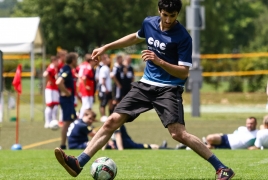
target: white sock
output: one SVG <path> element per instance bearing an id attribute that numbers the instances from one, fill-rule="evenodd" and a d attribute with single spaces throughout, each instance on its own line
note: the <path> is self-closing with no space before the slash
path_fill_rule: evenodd
<path id="1" fill-rule="evenodd" d="M 54 120 L 58 120 L 58 105 L 55 105 L 52 110 L 52 119 Z"/>
<path id="2" fill-rule="evenodd" d="M 49 124 L 52 119 L 52 108 L 47 106 L 45 109 L 45 123 L 48 124 Z"/>

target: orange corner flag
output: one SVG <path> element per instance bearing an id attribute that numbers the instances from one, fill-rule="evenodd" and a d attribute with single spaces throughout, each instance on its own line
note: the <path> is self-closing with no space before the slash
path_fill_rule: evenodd
<path id="1" fill-rule="evenodd" d="M 22 91 L 21 80 L 21 74 L 22 68 L 21 64 L 19 64 L 16 70 L 16 71 L 12 84 L 15 90 L 16 90 L 20 95 Z"/>

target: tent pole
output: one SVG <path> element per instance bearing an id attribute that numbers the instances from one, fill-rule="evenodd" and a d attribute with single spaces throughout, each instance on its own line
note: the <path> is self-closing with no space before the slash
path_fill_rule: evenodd
<path id="1" fill-rule="evenodd" d="M 30 118 L 32 122 L 34 119 L 34 79 L 35 69 L 34 65 L 35 67 L 34 60 L 34 43 L 32 43 L 31 46 L 31 91 L 30 95 L 31 93 L 30 101 L 31 105 L 30 112 Z"/>
<path id="2" fill-rule="evenodd" d="M 45 44 L 43 44 L 42 51 L 42 72 L 44 72 L 46 67 L 46 48 Z M 45 77 L 44 79 L 42 75 L 42 91 L 43 99 L 42 103 L 43 101 L 42 105 L 43 103 L 43 113 L 44 111 L 46 107 L 45 100 L 45 85 L 46 87 L 45 81 Z M 43 121 L 45 121 L 45 118 L 44 113 L 43 114 L 42 112 L 43 116 Z"/>

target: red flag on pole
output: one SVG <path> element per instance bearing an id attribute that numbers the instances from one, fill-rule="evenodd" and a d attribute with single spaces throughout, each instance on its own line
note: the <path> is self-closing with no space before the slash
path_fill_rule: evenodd
<path id="1" fill-rule="evenodd" d="M 22 91 L 21 82 L 21 74 L 22 68 L 21 64 L 19 64 L 16 70 L 16 71 L 12 84 L 13 85 L 15 90 L 16 90 L 20 95 Z"/>
<path id="2" fill-rule="evenodd" d="M 16 70 L 16 71 L 12 84 L 14 87 L 14 88 L 17 92 L 17 109 L 16 126 L 16 144 L 13 146 L 18 147 L 17 146 L 19 147 L 18 150 L 22 148 L 21 147 L 18 143 L 19 143 L 19 109 L 20 99 L 20 95 L 22 91 L 21 80 L 21 76 L 22 66 L 19 64 Z M 13 148 L 15 147 L 11 147 Z"/>

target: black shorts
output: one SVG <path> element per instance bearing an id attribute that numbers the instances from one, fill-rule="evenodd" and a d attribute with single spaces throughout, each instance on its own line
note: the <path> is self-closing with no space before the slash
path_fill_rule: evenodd
<path id="1" fill-rule="evenodd" d="M 111 99 L 112 101 L 112 92 L 105 93 L 103 92 L 99 92 L 100 101 L 101 101 L 100 105 L 101 107 L 105 107 L 108 103 Z"/>
<path id="2" fill-rule="evenodd" d="M 221 144 L 219 145 L 215 145 L 211 144 L 216 148 L 214 149 L 231 149 L 228 138 L 229 137 L 225 134 L 221 136 Z"/>
<path id="3" fill-rule="evenodd" d="M 179 123 L 185 125 L 184 118 L 184 112 L 183 108 L 182 99 L 183 87 L 179 86 L 175 87 L 165 86 L 167 87 L 159 87 L 147 84 L 140 82 L 134 82 L 132 89 L 128 93 L 120 102 L 115 108 L 114 112 L 122 114 L 127 114 L 131 117 L 126 122 L 131 122 L 136 118 L 142 113 L 154 108 L 161 120 L 165 128 L 170 124 L 175 123 Z"/>
<path id="4" fill-rule="evenodd" d="M 74 104 L 73 102 L 60 102 L 61 110 L 62 108 L 63 121 L 73 121 L 77 118 L 75 109 Z"/>

